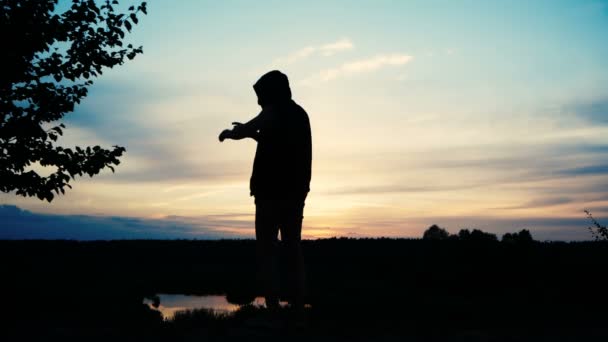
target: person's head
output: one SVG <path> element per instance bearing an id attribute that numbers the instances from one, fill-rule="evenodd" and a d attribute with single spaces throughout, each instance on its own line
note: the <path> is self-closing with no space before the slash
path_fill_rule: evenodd
<path id="1" fill-rule="evenodd" d="M 288 79 L 286 75 L 277 70 L 273 70 L 263 75 L 253 86 L 258 98 L 258 104 L 263 107 L 288 101 L 291 99 L 291 92 Z"/>

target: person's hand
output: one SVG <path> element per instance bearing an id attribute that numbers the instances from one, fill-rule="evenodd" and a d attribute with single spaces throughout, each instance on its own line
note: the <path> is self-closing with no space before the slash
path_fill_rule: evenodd
<path id="1" fill-rule="evenodd" d="M 220 133 L 219 137 L 219 141 L 222 142 L 226 139 L 230 139 L 231 138 L 233 134 L 232 130 L 226 129 Z"/>
<path id="2" fill-rule="evenodd" d="M 228 138 L 235 140 L 240 140 L 245 138 L 248 137 L 248 135 L 244 134 L 243 134 L 242 130 L 243 128 L 241 127 L 245 126 L 245 125 L 239 122 L 232 122 L 233 127 L 234 126 L 231 131 L 232 134 L 233 135 Z"/>
<path id="3" fill-rule="evenodd" d="M 234 127 L 233 126 L 233 131 L 237 131 L 243 124 L 239 122 L 232 122 L 232 124 Z"/>

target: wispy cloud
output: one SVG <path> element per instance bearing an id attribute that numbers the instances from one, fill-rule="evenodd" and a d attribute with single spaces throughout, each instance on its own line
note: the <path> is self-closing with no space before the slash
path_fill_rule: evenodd
<path id="1" fill-rule="evenodd" d="M 434 192 L 441 192 L 467 189 L 484 186 L 488 184 L 482 183 L 477 184 L 461 184 L 450 186 L 427 185 L 413 186 L 404 186 L 396 184 L 378 185 L 351 187 L 329 190 L 323 193 L 329 195 L 359 195 L 363 194 L 367 195 L 399 193 L 411 193 Z"/>
<path id="2" fill-rule="evenodd" d="M 604 175 L 608 174 L 608 164 L 594 164 L 585 166 L 566 169 L 560 171 L 559 173 L 563 175 L 570 176 L 596 175 Z"/>
<path id="3" fill-rule="evenodd" d="M 121 216 L 62 215 L 41 214 L 24 210 L 12 205 L 0 205 L 0 239 L 66 239 L 89 240 L 132 239 L 208 239 L 231 238 L 253 238 L 253 226 L 252 219 L 246 215 L 214 216 L 214 215 L 195 217 L 170 216 L 157 219 L 151 219 Z"/>
<path id="4" fill-rule="evenodd" d="M 354 74 L 371 72 L 379 70 L 386 67 L 393 67 L 402 66 L 410 62 L 413 58 L 413 56 L 402 54 L 380 54 L 369 58 L 357 60 L 345 63 L 337 67 L 323 70 L 316 74 L 305 80 L 304 83 L 315 83 L 315 81 L 327 82 L 338 78 Z"/>
<path id="5" fill-rule="evenodd" d="M 608 97 L 604 96 L 604 97 L 599 98 L 592 101 L 585 102 L 572 104 L 564 107 L 561 114 L 573 114 L 579 117 L 588 121 L 594 125 L 604 125 L 608 124 Z"/>
<path id="6" fill-rule="evenodd" d="M 563 197 L 548 197 L 546 198 L 539 198 L 528 201 L 521 205 L 499 208 L 497 209 L 505 209 L 509 210 L 514 209 L 525 209 L 538 208 L 551 207 L 574 202 L 573 198 Z"/>
<path id="7" fill-rule="evenodd" d="M 327 56 L 331 56 L 339 52 L 353 49 L 354 45 L 352 41 L 348 38 L 344 38 L 333 42 L 317 46 L 309 46 L 305 47 L 293 52 L 287 56 L 276 59 L 273 64 L 278 65 L 287 65 L 295 63 L 315 55 Z"/>
<path id="8" fill-rule="evenodd" d="M 338 52 L 352 49 L 355 47 L 354 46 L 351 40 L 347 38 L 345 38 L 335 42 L 323 45 L 318 49 L 321 55 L 326 56 L 330 56 Z"/>

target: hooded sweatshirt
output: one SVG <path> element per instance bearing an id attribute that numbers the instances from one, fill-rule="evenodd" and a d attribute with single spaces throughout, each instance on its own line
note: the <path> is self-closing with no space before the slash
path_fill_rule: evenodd
<path id="1" fill-rule="evenodd" d="M 258 103 L 264 108 L 259 115 L 261 120 L 256 151 L 250 183 L 251 195 L 259 199 L 295 199 L 304 200 L 310 188 L 312 154 L 311 139 L 311 130 L 308 116 L 305 110 L 292 100 L 287 76 L 278 71 L 271 71 L 260 78 L 253 86 L 258 98 Z"/>

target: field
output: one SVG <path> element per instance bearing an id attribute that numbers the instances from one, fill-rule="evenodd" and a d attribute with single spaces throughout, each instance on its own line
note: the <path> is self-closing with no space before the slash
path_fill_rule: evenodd
<path id="1" fill-rule="evenodd" d="M 203 311 L 180 316 L 173 321 L 163 322 L 159 314 L 141 303 L 145 297 L 160 293 L 191 294 L 227 294 L 232 302 L 246 302 L 256 295 L 255 258 L 255 242 L 250 240 L 193 241 L 189 240 L 138 240 L 82 242 L 72 241 L 0 241 L 0 259 L 2 263 L 2 329 L 0 339 L 10 341 L 50 339 L 91 341 L 122 340 L 172 341 L 179 340 L 270 340 L 288 335 L 295 340 L 438 340 L 487 341 L 590 340 L 605 341 L 608 336 L 608 304 L 606 268 L 608 257 L 608 244 L 599 242 L 546 242 L 520 243 L 460 241 L 435 241 L 399 239 L 327 239 L 303 242 L 308 278 L 308 328 L 296 330 L 285 327 L 274 329 L 252 329 L 244 323 L 253 316 L 264 315 L 263 311 L 247 307 L 233 317 L 218 317 Z"/>

